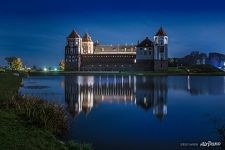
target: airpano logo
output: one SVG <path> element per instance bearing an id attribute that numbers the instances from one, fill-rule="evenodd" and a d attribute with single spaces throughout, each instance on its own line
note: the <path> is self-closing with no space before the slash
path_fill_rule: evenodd
<path id="1" fill-rule="evenodd" d="M 197 146 L 204 147 L 218 147 L 222 146 L 221 143 L 222 142 L 218 142 L 206 141 L 208 142 L 203 142 L 199 143 L 195 142 L 197 143 L 180 143 L 180 146 L 183 147 L 199 147 Z"/>
<path id="2" fill-rule="evenodd" d="M 221 146 L 221 142 L 217 142 L 207 141 L 209 142 L 204 142 L 200 143 L 200 147 L 208 147 L 212 146 L 213 147 L 217 146 Z"/>

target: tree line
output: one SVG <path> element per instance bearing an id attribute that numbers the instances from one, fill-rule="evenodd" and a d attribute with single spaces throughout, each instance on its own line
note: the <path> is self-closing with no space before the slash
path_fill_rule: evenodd
<path id="1" fill-rule="evenodd" d="M 5 59 L 8 65 L 9 69 L 14 70 L 20 70 L 24 69 L 22 59 L 18 57 L 13 56 L 11 57 L 6 57 Z M 59 63 L 59 68 L 60 70 L 64 70 L 65 66 L 64 60 L 61 60 Z M 37 70 L 37 68 L 38 67 L 34 66 L 30 69 L 35 70 Z"/>

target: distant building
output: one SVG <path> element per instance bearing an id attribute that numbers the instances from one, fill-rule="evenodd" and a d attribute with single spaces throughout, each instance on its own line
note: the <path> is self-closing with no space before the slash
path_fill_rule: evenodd
<path id="1" fill-rule="evenodd" d="M 190 65 L 194 65 L 207 64 L 207 54 L 203 53 L 201 53 L 198 51 L 194 51 L 192 52 L 188 55 L 187 55 L 184 57 L 183 58 L 179 58 L 177 61 L 178 65 L 182 65 L 186 66 Z"/>
<path id="2" fill-rule="evenodd" d="M 67 37 L 67 43 L 65 49 L 65 70 L 82 71 L 130 71 L 134 70 L 147 71 L 153 71 L 164 70 L 168 68 L 168 37 L 162 27 L 161 27 L 154 37 L 154 41 L 151 41 L 148 37 L 140 43 L 136 45 L 101 45 L 98 41 L 94 44 L 89 34 L 85 33 L 82 39 L 79 34 L 74 31 Z"/>
<path id="3" fill-rule="evenodd" d="M 182 58 L 168 58 L 169 66 L 182 66 L 197 65 L 208 64 L 221 69 L 225 70 L 225 56 L 224 54 L 216 53 L 210 53 L 209 52 L 208 57 L 206 53 L 201 53 L 198 51 L 194 51 Z"/>
<path id="4" fill-rule="evenodd" d="M 208 64 L 210 64 L 216 67 L 220 67 L 221 68 L 225 66 L 225 55 L 224 54 L 216 53 L 209 53 L 208 62 Z"/>

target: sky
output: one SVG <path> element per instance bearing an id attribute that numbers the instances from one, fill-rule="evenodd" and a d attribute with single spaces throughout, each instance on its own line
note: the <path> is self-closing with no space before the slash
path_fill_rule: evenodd
<path id="1" fill-rule="evenodd" d="M 151 40 L 161 25 L 163 26 L 169 37 L 169 57 L 181 57 L 193 51 L 207 52 L 214 52 L 225 53 L 225 0 L 219 0 L 204 1 L 200 0 L 136 0 L 70 0 L 9 0 L 0 2 L 0 65 L 6 65 L 4 58 L 10 56 L 16 56 L 21 58 L 26 66 L 30 67 L 34 65 L 41 67 L 48 66 L 57 67 L 60 60 L 64 58 L 64 49 L 66 42 L 66 38 L 74 28 L 81 36 L 87 31 L 95 42 L 97 40 L 104 44 L 136 44 L 138 40 L 143 40 L 148 36 Z"/>

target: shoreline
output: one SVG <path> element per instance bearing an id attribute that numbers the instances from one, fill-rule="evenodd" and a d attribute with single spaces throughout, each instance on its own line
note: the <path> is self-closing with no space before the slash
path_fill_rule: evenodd
<path id="1" fill-rule="evenodd" d="M 93 149 L 91 144 L 85 143 L 79 143 L 76 141 L 65 138 L 67 131 L 69 127 L 69 123 L 67 119 L 67 115 L 63 108 L 59 105 L 51 104 L 44 100 L 37 97 L 26 97 L 19 95 L 18 91 L 22 84 L 22 78 L 26 76 L 26 74 L 22 74 L 10 72 L 0 73 L 0 82 L 4 84 L 0 84 L 0 134 L 2 135 L 0 138 L 0 149 L 26 149 L 24 150 L 33 149 L 52 149 L 59 150 L 63 149 L 65 150 L 72 149 L 89 150 Z"/>
<path id="2" fill-rule="evenodd" d="M 27 73 L 31 76 L 53 76 L 70 75 L 105 75 L 127 75 L 144 76 L 225 76 L 225 72 L 221 72 L 203 73 L 197 73 L 173 72 L 148 72 L 150 71 L 142 72 L 129 72 L 109 71 L 56 71 L 58 72 L 52 71 L 47 72 L 41 71 L 39 72 L 33 72 Z"/>

